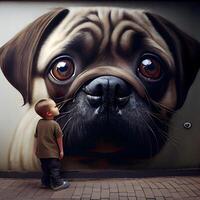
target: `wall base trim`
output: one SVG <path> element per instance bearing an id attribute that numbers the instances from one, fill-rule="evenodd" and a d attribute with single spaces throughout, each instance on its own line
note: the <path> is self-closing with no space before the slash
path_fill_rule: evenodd
<path id="1" fill-rule="evenodd" d="M 68 179 L 86 179 L 107 178 L 145 178 L 150 177 L 171 176 L 200 176 L 200 168 L 191 168 L 189 169 L 168 169 L 156 170 L 158 169 L 150 170 L 90 170 L 70 171 L 66 171 L 62 172 L 63 177 L 67 178 Z M 40 178 L 41 176 L 41 172 L 31 172 L 25 171 L 25 172 L 5 171 L 0 171 L 0 178 Z"/>

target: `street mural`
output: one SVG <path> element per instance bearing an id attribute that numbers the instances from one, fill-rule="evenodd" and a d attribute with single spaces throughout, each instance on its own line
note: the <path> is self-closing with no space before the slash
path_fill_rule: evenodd
<path id="1" fill-rule="evenodd" d="M 16 90 L 20 92 L 27 110 L 10 139 L 7 161 L 9 170 L 39 170 L 39 164 L 33 152 L 34 133 L 39 117 L 34 110 L 35 103 L 41 99 L 52 98 L 59 107 L 60 115 L 55 119 L 61 126 L 63 133 L 65 157 L 62 163 L 64 169 L 112 169 L 163 168 L 162 161 L 162 151 L 176 140 L 169 133 L 172 116 L 183 106 L 189 90 L 197 74 L 199 67 L 200 43 L 182 31 L 175 25 L 163 17 L 151 12 L 143 10 L 108 7 L 77 7 L 75 8 L 63 8 L 55 9 L 41 16 L 31 23 L 9 41 L 0 48 L 0 63 L 1 69 L 6 79 Z M 184 163 L 180 163 L 180 167 L 184 167 Z"/>

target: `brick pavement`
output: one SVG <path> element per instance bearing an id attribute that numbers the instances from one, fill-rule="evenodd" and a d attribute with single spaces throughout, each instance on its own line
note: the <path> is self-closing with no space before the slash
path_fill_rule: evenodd
<path id="1" fill-rule="evenodd" d="M 48 200 L 46 199 L 55 200 L 64 200 L 72 199 L 76 200 L 80 199 L 85 200 L 111 199 L 112 200 L 146 200 L 144 199 L 152 200 L 161 200 L 182 199 L 193 200 L 200 199 L 200 176 L 196 177 L 193 176 L 189 177 L 167 177 L 145 178 L 119 179 L 110 179 L 88 180 L 75 180 L 70 181 L 71 184 L 69 188 L 64 190 L 58 191 L 53 191 L 48 189 L 44 189 L 40 188 L 40 179 L 12 179 L 0 178 L 0 200 Z"/>

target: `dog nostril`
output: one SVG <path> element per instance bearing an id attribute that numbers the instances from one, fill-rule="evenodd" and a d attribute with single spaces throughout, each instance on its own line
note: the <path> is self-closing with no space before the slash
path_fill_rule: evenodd
<path id="1" fill-rule="evenodd" d="M 129 102 L 130 96 L 126 96 L 124 97 L 119 97 L 116 99 L 116 103 L 119 107 L 123 107 L 124 106 Z"/>
<path id="2" fill-rule="evenodd" d="M 99 107 L 102 103 L 102 97 L 100 96 L 94 96 L 87 94 L 87 98 L 89 103 L 90 103 L 91 106 L 95 107 Z"/>
<path id="3" fill-rule="evenodd" d="M 97 84 L 94 88 L 94 85 L 86 86 L 82 89 L 86 94 L 87 95 L 95 96 L 99 96 L 99 97 L 103 95 L 103 86 L 101 84 Z"/>
<path id="4" fill-rule="evenodd" d="M 128 96 L 129 96 L 130 92 L 130 88 L 123 84 L 124 85 L 117 84 L 113 86 L 116 88 L 113 89 L 115 93 L 116 98 L 120 98 L 123 97 L 121 98 Z"/>

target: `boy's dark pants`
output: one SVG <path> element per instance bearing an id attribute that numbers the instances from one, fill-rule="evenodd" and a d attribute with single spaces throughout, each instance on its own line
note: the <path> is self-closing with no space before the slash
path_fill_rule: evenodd
<path id="1" fill-rule="evenodd" d="M 62 181 L 60 173 L 61 167 L 60 160 L 56 158 L 42 158 L 44 159 L 40 159 L 41 163 L 41 166 L 43 173 L 41 180 L 43 185 L 55 187 L 59 186 L 63 184 L 63 179 Z"/>

